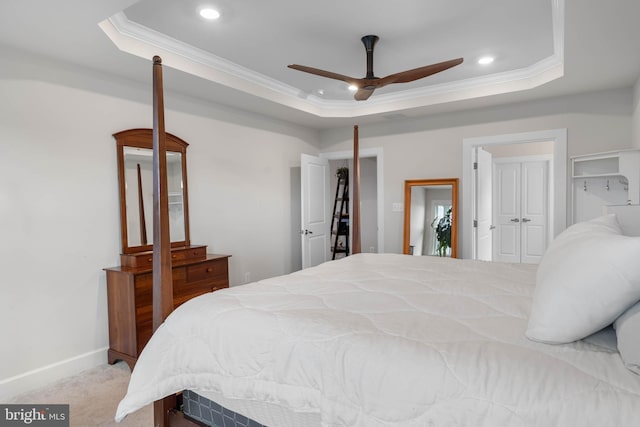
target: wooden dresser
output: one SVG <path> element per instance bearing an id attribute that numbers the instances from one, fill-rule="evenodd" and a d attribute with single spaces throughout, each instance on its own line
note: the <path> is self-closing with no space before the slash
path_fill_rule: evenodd
<path id="1" fill-rule="evenodd" d="M 119 360 L 124 360 L 132 369 L 142 350 L 152 335 L 152 252 L 142 252 L 121 255 L 121 267 L 104 268 L 107 275 L 107 286 L 110 347 L 108 353 L 108 363 L 112 364 Z M 172 249 L 172 268 L 174 308 L 194 297 L 229 286 L 228 271 L 228 259 L 230 255 L 206 254 L 206 246 L 189 246 Z"/>

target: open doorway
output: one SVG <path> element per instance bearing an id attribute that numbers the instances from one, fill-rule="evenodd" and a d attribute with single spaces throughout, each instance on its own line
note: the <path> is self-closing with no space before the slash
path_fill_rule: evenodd
<path id="1" fill-rule="evenodd" d="M 360 149 L 360 175 L 361 185 L 360 189 L 361 243 L 362 252 L 384 253 L 384 233 L 383 194 L 383 157 L 382 148 Z M 353 169 L 353 153 L 349 151 L 321 153 L 320 157 L 328 159 L 331 179 L 330 184 L 332 203 L 337 183 L 336 170 L 341 167 L 349 167 L 350 174 Z M 349 206 L 349 212 L 353 211 L 352 206 Z M 350 181 L 354 186 L 351 176 Z"/>
<path id="2" fill-rule="evenodd" d="M 512 163 L 521 165 L 508 170 L 514 174 L 521 169 L 522 163 L 530 149 L 539 150 L 547 144 L 550 154 L 539 154 L 548 160 L 547 169 L 548 184 L 543 184 L 543 188 L 548 188 L 548 226 L 543 232 L 541 228 L 530 228 L 537 231 L 538 241 L 549 241 L 566 227 L 567 191 L 566 169 L 567 165 L 566 138 L 566 129 L 553 130 L 464 139 L 463 144 L 463 203 L 465 207 L 462 211 L 461 229 L 462 253 L 464 258 L 479 259 L 494 258 L 487 255 L 487 242 L 495 242 L 494 232 L 483 233 L 487 227 L 496 226 L 495 204 L 493 193 L 496 187 L 490 178 L 489 202 L 487 201 L 486 180 L 487 157 L 491 163 L 490 170 L 494 170 L 493 152 L 504 159 L 503 163 Z M 507 240 L 521 248 L 520 242 L 516 242 L 516 231 L 521 237 L 522 217 L 518 215 L 507 219 L 518 227 Z M 487 205 L 490 206 L 490 220 L 487 224 Z M 496 248 L 491 247 L 489 253 L 496 254 Z M 544 162 L 543 158 L 533 159 L 531 156 L 529 160 L 538 160 Z M 504 182 L 515 183 L 515 174 L 513 180 Z M 541 169 L 536 169 L 536 173 L 541 173 Z M 527 222 L 532 219 L 526 216 Z"/>

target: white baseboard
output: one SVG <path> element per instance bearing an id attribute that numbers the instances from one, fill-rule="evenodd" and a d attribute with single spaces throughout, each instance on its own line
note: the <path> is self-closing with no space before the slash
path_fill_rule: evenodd
<path id="1" fill-rule="evenodd" d="M 107 363 L 107 354 L 108 348 L 107 347 L 89 352 L 61 361 L 30 371 L 6 379 L 0 380 L 0 402 L 5 403 L 10 403 L 10 399 L 21 394 L 31 391 L 63 378 L 74 375 L 88 369 Z"/>

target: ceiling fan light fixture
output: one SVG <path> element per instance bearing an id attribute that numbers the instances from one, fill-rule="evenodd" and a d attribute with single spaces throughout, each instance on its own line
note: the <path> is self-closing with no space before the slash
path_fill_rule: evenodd
<path id="1" fill-rule="evenodd" d="M 480 58 L 479 57 L 478 64 L 483 65 L 487 65 L 492 63 L 495 59 L 494 57 L 490 56 L 484 56 Z"/>
<path id="2" fill-rule="evenodd" d="M 220 17 L 220 13 L 216 10 L 212 8 L 208 7 L 200 10 L 199 15 L 200 13 L 200 16 L 208 20 L 215 20 L 219 18 Z"/>
<path id="3" fill-rule="evenodd" d="M 353 92 L 357 91 L 358 89 L 359 88 L 355 85 L 350 85 L 348 86 L 348 90 L 349 90 Z"/>

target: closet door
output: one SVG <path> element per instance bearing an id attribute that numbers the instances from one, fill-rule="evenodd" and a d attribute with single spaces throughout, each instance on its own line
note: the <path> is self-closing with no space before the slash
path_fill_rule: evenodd
<path id="1" fill-rule="evenodd" d="M 539 263 L 546 248 L 548 220 L 548 161 L 535 161 L 522 163 L 521 170 L 522 189 L 521 206 L 521 263 Z"/>
<path id="2" fill-rule="evenodd" d="M 495 163 L 494 209 L 496 227 L 494 245 L 494 260 L 502 262 L 525 263 L 538 263 L 545 251 L 547 242 L 549 189 L 548 188 L 548 161 L 529 161 L 521 162 Z"/>
<path id="3" fill-rule="evenodd" d="M 495 184 L 495 227 L 494 255 L 493 260 L 501 262 L 509 262 L 520 263 L 520 243 L 521 237 L 520 228 L 520 211 L 521 185 L 520 181 L 521 173 L 521 163 L 496 163 L 494 180 Z"/>

